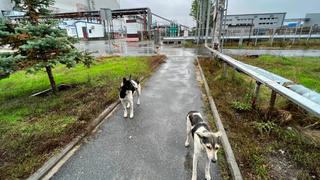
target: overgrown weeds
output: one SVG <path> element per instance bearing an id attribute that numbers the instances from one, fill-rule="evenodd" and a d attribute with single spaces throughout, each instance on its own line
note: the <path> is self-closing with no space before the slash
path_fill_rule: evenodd
<path id="1" fill-rule="evenodd" d="M 308 139 L 297 130 L 297 125 L 305 124 L 303 121 L 307 119 L 308 123 L 318 121 L 319 119 L 312 117 L 299 108 L 279 96 L 277 97 L 276 108 L 270 119 L 265 117 L 271 92 L 266 88 L 262 87 L 258 107 L 257 109 L 251 109 L 251 102 L 254 89 L 254 81 L 246 76 L 235 71 L 234 69 L 228 68 L 228 77 L 223 77 L 223 70 L 222 63 L 216 60 L 202 59 L 200 61 L 213 96 L 216 103 L 230 141 L 235 153 L 238 164 L 245 179 L 274 179 L 301 178 L 305 179 L 320 178 L 320 150 L 319 145 Z M 284 110 L 287 114 L 291 115 L 289 120 L 283 123 L 282 118 L 284 113 L 280 112 Z M 269 64 L 271 67 L 280 68 L 275 62 Z M 284 64 L 291 63 L 289 59 L 289 62 L 277 62 Z M 276 171 L 277 168 L 281 168 L 281 170 Z M 299 74 L 296 78 L 301 78 Z M 297 64 L 293 66 L 301 66 Z"/>

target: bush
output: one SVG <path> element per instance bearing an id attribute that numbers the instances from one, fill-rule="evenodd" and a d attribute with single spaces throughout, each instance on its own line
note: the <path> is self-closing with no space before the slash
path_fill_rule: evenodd
<path id="1" fill-rule="evenodd" d="M 233 101 L 231 105 L 232 107 L 232 108 L 238 111 L 244 112 L 246 111 L 250 111 L 252 110 L 252 106 L 248 103 L 244 103 L 239 101 L 234 101 L 234 103 Z"/>
<path id="2" fill-rule="evenodd" d="M 271 132 L 276 130 L 278 126 L 274 123 L 270 121 L 266 122 L 264 122 L 258 123 L 260 122 L 255 122 L 254 127 L 258 130 L 261 135 L 267 133 L 269 135 Z"/>

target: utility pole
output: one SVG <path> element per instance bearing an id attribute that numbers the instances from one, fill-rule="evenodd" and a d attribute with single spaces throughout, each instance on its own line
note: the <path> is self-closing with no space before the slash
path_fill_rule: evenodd
<path id="1" fill-rule="evenodd" d="M 212 45 L 213 49 L 220 51 L 221 51 L 221 35 L 222 27 L 223 21 L 222 23 L 223 17 L 223 16 L 225 8 L 225 0 L 217 0 L 216 7 L 215 5 L 216 12 L 214 21 L 215 27 L 213 34 L 213 40 Z"/>
<path id="2" fill-rule="evenodd" d="M 226 0 L 225 11 L 224 17 L 223 32 L 224 30 L 221 46 L 221 52 L 223 52 L 224 48 L 224 44 L 226 40 L 226 36 L 227 38 L 226 34 L 228 34 L 227 22 L 228 6 L 228 0 Z"/>
<path id="3" fill-rule="evenodd" d="M 199 45 L 200 37 L 200 25 L 201 27 L 200 22 L 201 24 L 200 15 L 200 10 L 201 12 L 200 8 L 201 4 L 200 6 L 201 3 L 201 0 L 200 0 L 196 3 L 198 3 L 197 8 L 197 30 L 196 28 L 197 32 L 197 45 Z"/>
<path id="4" fill-rule="evenodd" d="M 205 44 L 207 44 L 208 40 L 209 30 L 210 18 L 211 20 L 210 16 L 211 10 L 211 0 L 208 0 L 207 13 L 206 29 L 205 38 Z"/>

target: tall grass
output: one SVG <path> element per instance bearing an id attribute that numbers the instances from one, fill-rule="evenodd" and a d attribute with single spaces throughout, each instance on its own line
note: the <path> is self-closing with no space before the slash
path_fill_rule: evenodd
<path id="1" fill-rule="evenodd" d="M 257 58 L 243 57 L 237 57 L 237 59 L 249 64 L 260 67 L 279 75 L 291 80 L 295 82 L 303 85 L 320 93 L 320 57 L 285 57 L 266 55 L 264 55 Z"/>
<path id="2" fill-rule="evenodd" d="M 53 70 L 53 74 L 58 85 L 63 83 L 70 84 L 84 84 L 90 81 L 93 86 L 99 85 L 104 77 L 116 77 L 121 76 L 128 75 L 139 70 L 143 70 L 147 69 L 147 64 L 143 63 L 139 57 L 125 57 L 123 58 L 112 58 L 107 61 L 98 62 L 90 68 L 86 68 L 85 66 L 81 65 L 71 69 L 68 69 L 62 66 L 58 66 Z M 29 95 L 36 92 L 50 88 L 50 84 L 47 75 L 44 71 L 39 72 L 35 74 L 27 74 L 26 71 L 19 71 L 6 79 L 0 80 L 0 102 L 7 99 Z M 138 73 L 143 73 L 143 71 Z"/>

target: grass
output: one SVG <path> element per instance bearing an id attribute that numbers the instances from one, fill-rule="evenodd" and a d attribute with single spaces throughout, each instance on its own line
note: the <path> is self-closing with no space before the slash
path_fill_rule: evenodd
<path id="1" fill-rule="evenodd" d="M 320 93 L 320 57 L 284 57 L 276 56 L 264 55 L 257 58 L 246 57 L 242 56 L 235 58 L 249 64 L 262 68 L 279 75 L 291 80 L 295 82 L 303 85 Z"/>
<path id="2" fill-rule="evenodd" d="M 251 109 L 246 107 L 250 102 L 254 88 L 254 81 L 246 76 L 237 72 L 228 67 L 228 78 L 222 77 L 223 71 L 223 65 L 218 61 L 205 59 L 201 59 L 200 63 L 203 69 L 213 97 L 214 98 L 234 152 L 242 174 L 245 179 L 288 179 L 292 178 L 305 179 L 320 179 L 320 146 L 304 136 L 297 130 L 297 126 L 305 123 L 309 119 L 313 119 L 313 121 L 319 121 L 319 119 L 313 118 L 298 108 L 284 100 L 284 98 L 279 97 L 276 106 L 276 110 L 271 118 L 266 118 L 266 112 L 270 95 L 270 90 L 266 89 L 262 89 L 263 94 L 260 99 L 259 109 Z M 280 110 L 287 111 L 292 114 L 292 120 L 283 124 L 282 121 L 283 117 L 277 113 Z M 275 168 L 278 166 L 282 167 L 280 171 Z M 277 63 L 274 68 L 281 68 Z M 318 87 L 314 86 L 315 90 Z"/>
<path id="3" fill-rule="evenodd" d="M 297 38 L 294 44 L 292 44 L 292 41 L 287 39 L 286 41 L 280 40 L 274 40 L 274 42 L 272 46 L 270 40 L 260 40 L 257 42 L 257 46 L 254 46 L 255 39 L 252 39 L 250 43 L 248 44 L 247 40 L 246 42 L 245 40 L 241 46 L 239 46 L 238 41 L 229 41 L 225 42 L 225 46 L 226 48 L 245 49 L 320 49 L 320 40 L 318 39 L 311 39 L 308 41 L 304 39 L 298 40 Z"/>
<path id="4" fill-rule="evenodd" d="M 154 66 L 156 66 L 163 62 L 164 57 L 160 56 L 153 57 L 120 57 L 104 58 L 98 59 L 94 65 L 89 69 L 80 65 L 73 69 L 69 69 L 59 66 L 54 70 L 54 74 L 57 84 L 70 84 L 74 86 L 72 89 L 60 92 L 56 95 L 52 95 L 41 97 L 29 97 L 33 93 L 49 88 L 49 83 L 45 72 L 40 72 L 36 74 L 27 74 L 23 71 L 14 74 L 8 78 L 0 81 L 0 173 L 0 179 L 19 179 L 27 177 L 38 168 L 61 147 L 68 143 L 75 137 L 86 130 L 88 123 L 99 115 L 106 107 L 117 99 L 119 83 L 122 79 L 122 77 L 131 75 L 135 78 L 139 78 L 143 76 L 147 76 L 151 74 Z"/>

